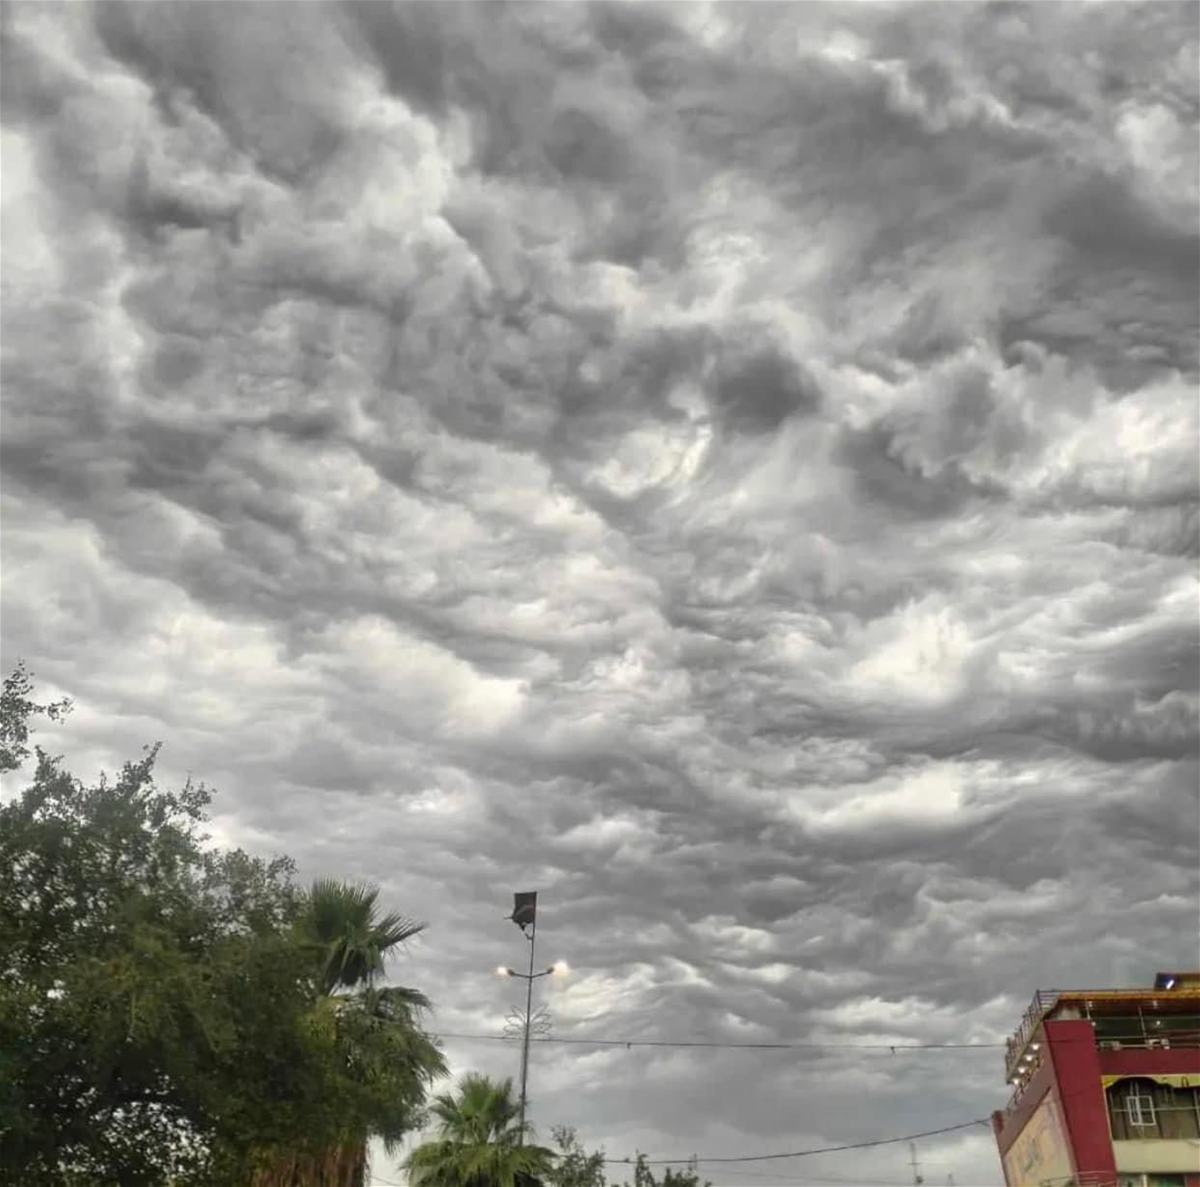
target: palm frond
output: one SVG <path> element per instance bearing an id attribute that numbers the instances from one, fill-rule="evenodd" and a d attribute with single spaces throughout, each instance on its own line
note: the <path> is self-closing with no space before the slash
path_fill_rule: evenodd
<path id="1" fill-rule="evenodd" d="M 417 1147 L 406 1164 L 413 1187 L 524 1187 L 532 1181 L 543 1180 L 553 1168 L 555 1156 L 548 1148 L 518 1142 L 532 1130 L 519 1122 L 519 1104 L 514 1098 L 511 1079 L 497 1082 L 479 1074 L 468 1074 L 459 1081 L 456 1091 L 440 1093 L 433 1101 L 430 1112 L 439 1122 L 436 1138 Z"/>
<path id="2" fill-rule="evenodd" d="M 389 952 L 424 929 L 425 924 L 395 911 L 380 915 L 377 911 L 379 888 L 373 885 L 350 883 L 332 879 L 321 879 L 312 883 L 301 928 L 306 938 L 322 954 L 322 985 L 327 993 L 372 983 L 382 971 Z"/>
<path id="3" fill-rule="evenodd" d="M 348 925 L 366 925 L 373 915 L 379 892 L 376 886 L 326 878 L 314 881 L 308 895 L 309 918 L 318 939 L 335 939 Z"/>
<path id="4" fill-rule="evenodd" d="M 427 924 L 399 913 L 389 913 L 373 924 L 373 930 L 379 938 L 381 947 L 385 952 L 419 934 L 426 928 Z"/>

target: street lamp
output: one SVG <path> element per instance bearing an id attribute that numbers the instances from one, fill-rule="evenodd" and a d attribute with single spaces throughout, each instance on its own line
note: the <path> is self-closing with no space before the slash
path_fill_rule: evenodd
<path id="1" fill-rule="evenodd" d="M 531 1030 L 532 1000 L 533 981 L 549 975 L 566 976 L 569 972 L 569 967 L 565 961 L 560 961 L 538 972 L 534 972 L 534 957 L 536 930 L 536 904 L 537 892 L 519 892 L 514 895 L 514 909 L 510 919 L 519 926 L 529 943 L 529 973 L 521 973 L 507 966 L 499 966 L 496 971 L 501 977 L 513 977 L 525 980 L 527 987 L 522 1042 L 522 1054 L 520 1080 L 520 1126 L 517 1143 L 523 1145 L 526 1115 L 527 1083 Z"/>
<path id="2" fill-rule="evenodd" d="M 503 977 L 514 977 L 529 981 L 536 980 L 547 975 L 564 976 L 570 972 L 569 967 L 565 961 L 559 961 L 548 968 L 532 974 L 522 973 L 504 966 L 499 966 L 496 971 L 497 975 Z"/>

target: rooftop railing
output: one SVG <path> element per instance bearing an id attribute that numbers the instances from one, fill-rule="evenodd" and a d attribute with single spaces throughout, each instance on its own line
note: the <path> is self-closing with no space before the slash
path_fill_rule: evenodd
<path id="1" fill-rule="evenodd" d="M 1005 1043 L 1005 1062 L 1006 1078 L 1012 1078 L 1031 1038 L 1047 1015 L 1057 1007 L 1064 997 L 1082 1004 L 1085 1016 L 1091 1017 L 1088 1009 L 1094 1002 L 1102 999 L 1110 1004 L 1125 998 L 1163 998 L 1165 991 L 1147 988 L 1125 989 L 1107 989 L 1037 990 L 1018 1027 Z M 1184 1036 L 1171 1033 L 1161 1036 L 1138 1019 L 1130 1019 L 1137 1024 L 1113 1038 L 1127 1041 L 1129 1046 L 1146 1045 L 1140 1041 L 1165 1037 L 1181 1045 L 1193 1045 Z M 1194 1000 L 1197 995 L 1193 990 L 1172 995 Z"/>
<path id="2" fill-rule="evenodd" d="M 1039 989 L 1021 1019 L 1021 1023 L 1004 1044 L 1004 1078 L 1011 1080 L 1019 1073 L 1030 1042 L 1045 1018 L 1065 999 L 1082 1006 L 1082 1014 L 1097 1026 L 1097 1040 L 1103 1048 L 1119 1044 L 1125 1047 L 1196 1047 L 1200 1033 L 1200 1013 L 1183 1015 L 1175 1008 L 1169 1013 L 1153 1015 L 1138 1008 L 1127 1015 L 1112 1014 L 1112 1006 L 1123 999 L 1150 999 L 1153 1006 L 1158 1006 L 1164 995 L 1163 990 L 1143 989 Z M 1192 990 L 1170 996 L 1192 1001 L 1200 1000 L 1200 994 Z M 1104 1001 L 1104 1013 L 1093 1014 L 1089 1008 Z M 1013 1098 L 1022 1096 L 1019 1085 Z"/>
<path id="3" fill-rule="evenodd" d="M 1054 1007 L 1063 991 L 1055 989 L 1037 990 L 1016 1031 L 1006 1042 L 1006 1077 L 1011 1077 L 1018 1061 L 1027 1043 L 1045 1016 Z"/>

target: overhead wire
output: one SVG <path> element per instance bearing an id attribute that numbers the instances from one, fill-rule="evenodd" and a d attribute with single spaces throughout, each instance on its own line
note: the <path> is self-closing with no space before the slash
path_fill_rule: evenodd
<path id="1" fill-rule="evenodd" d="M 611 1038 L 584 1036 L 531 1036 L 531 1044 L 569 1045 L 622 1048 L 649 1048 L 836 1051 L 855 1050 L 896 1053 L 906 1051 L 945 1050 L 1005 1050 L 1009 1045 L 1004 1042 L 907 1042 L 885 1043 L 760 1041 L 685 1039 L 663 1039 Z M 1190 1043 L 1196 1037 L 1192 1031 L 1166 1031 L 1159 1035 L 1135 1034 L 1104 1036 L 1103 1042 L 1129 1042 L 1173 1038 Z M 507 1035 L 442 1031 L 429 1031 L 431 1037 L 457 1040 L 514 1043 L 518 1040 Z M 1093 1044 L 1097 1041 L 1089 1036 L 1076 1039 L 1059 1039 L 1058 1045 L 1077 1042 Z"/>
<path id="2" fill-rule="evenodd" d="M 892 1137 L 837 1145 L 811 1148 L 803 1150 L 741 1156 L 707 1156 L 687 1155 L 682 1157 L 646 1159 L 646 1165 L 667 1165 L 676 1166 L 692 1164 L 698 1165 L 772 1161 L 873 1148 L 947 1134 L 972 1128 L 978 1125 L 992 1130 L 991 1117 L 970 1120 L 929 1130 Z M 1088 1087 L 1065 1093 L 1056 1092 L 1055 1098 L 1060 1105 L 1066 1100 L 1091 1094 L 1095 1089 Z M 1195 1112 L 1193 1105 L 1156 1107 L 1156 1112 Z M 605 1158 L 605 1163 L 633 1165 L 637 1162 L 636 1158 Z"/>
<path id="3" fill-rule="evenodd" d="M 663 1165 L 668 1166 L 693 1165 L 697 1166 L 726 1165 L 736 1163 L 776 1161 L 869 1149 L 943 1135 L 982 1126 L 990 1130 L 992 1126 L 991 1118 L 975 1118 L 970 1120 L 946 1126 L 891 1137 L 790 1151 L 734 1156 L 700 1156 L 692 1154 L 670 1158 L 647 1158 L 635 1157 L 615 1158 L 606 1157 L 602 1160 L 605 1165 L 636 1167 L 640 1159 L 647 1166 Z M 1194 1111 L 1192 1106 L 1159 1106 L 1155 1112 Z M 1089 1094 L 1093 1089 L 1089 1088 L 1058 1096 L 1059 1102 L 1074 1096 Z M 784 1179 L 790 1177 L 759 1174 L 733 1169 L 735 1174 Z M 386 1187 L 401 1187 L 401 1185 L 375 1177 L 376 1182 Z M 826 1179 L 831 1185 L 839 1180 Z M 821 1187 L 815 1183 L 811 1187 Z"/>
<path id="4" fill-rule="evenodd" d="M 785 1174 L 740 1168 L 726 1165 L 721 1172 L 725 1175 L 732 1175 L 792 1184 L 796 1187 L 911 1187 L 911 1179 L 900 1181 L 893 1179 L 876 1179 L 859 1177 L 847 1178 L 815 1170 L 810 1171 L 806 1174 Z M 696 1167 L 704 1167 L 708 1160 L 699 1157 L 695 1161 Z M 922 1165 L 928 1168 L 931 1164 L 922 1159 Z M 935 1172 L 939 1164 L 932 1164 Z"/>
<path id="5" fill-rule="evenodd" d="M 769 1042 L 710 1040 L 656 1040 L 567 1036 L 531 1037 L 530 1044 L 580 1045 L 602 1047 L 641 1048 L 675 1048 L 770 1050 L 859 1050 L 895 1052 L 911 1050 L 995 1050 L 1004 1048 L 1004 1043 L 855 1043 Z M 474 1034 L 443 1031 L 431 1032 L 432 1037 L 473 1041 L 497 1041 L 510 1043 L 517 1041 L 503 1034 Z"/>
<path id="6" fill-rule="evenodd" d="M 805 1150 L 742 1156 L 723 1156 L 699 1157 L 691 1155 L 673 1158 L 644 1159 L 646 1165 L 685 1165 L 692 1162 L 710 1164 L 770 1161 L 871 1148 L 936 1136 L 982 1125 L 990 1128 L 991 1122 L 986 1119 L 976 1118 L 971 1120 L 934 1129 L 887 1138 L 830 1146 L 809 1148 Z M 636 1159 L 606 1159 L 605 1164 L 636 1164 Z"/>
<path id="7" fill-rule="evenodd" d="M 895 1052 L 913 1050 L 993 1050 L 1007 1048 L 1007 1043 L 899 1043 L 895 1044 L 752 1042 L 709 1040 L 664 1040 L 608 1039 L 581 1037 L 543 1037 L 530 1041 L 543 1043 L 608 1047 L 741 1049 L 756 1050 L 861 1050 Z M 735 1156 L 699 1156 L 692 1154 L 680 1157 L 644 1159 L 644 1165 L 727 1165 L 735 1163 L 775 1161 L 868 1149 L 957 1132 L 981 1126 L 991 1129 L 991 1118 L 974 1118 L 955 1124 L 892 1137 L 791 1151 Z M 503 1035 L 472 1034 L 445 1031 L 433 1033 L 434 1038 L 510 1042 L 514 1041 Z M 606 1158 L 602 1159 L 605 1165 L 635 1166 L 638 1158 Z M 1190 1106 L 1161 1106 L 1156 1112 L 1192 1111 Z M 1095 1043 L 1096 1039 L 1090 1038 L 1072 1041 Z M 1145 1035 L 1129 1035 L 1135 1039 L 1145 1039 Z M 738 1174 L 751 1175 L 755 1173 L 733 1170 Z M 783 1176 L 759 1175 L 758 1177 L 787 1178 Z"/>

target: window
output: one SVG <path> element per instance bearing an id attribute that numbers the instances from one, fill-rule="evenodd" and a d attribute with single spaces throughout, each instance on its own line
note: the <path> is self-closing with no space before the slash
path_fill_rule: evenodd
<path id="1" fill-rule="evenodd" d="M 1200 1089 L 1190 1086 L 1163 1084 L 1146 1077 L 1131 1078 L 1112 1083 L 1107 1092 L 1111 1135 L 1114 1140 L 1183 1139 L 1194 1141 L 1200 1138 Z"/>
<path id="2" fill-rule="evenodd" d="M 1153 1097 L 1149 1094 L 1135 1093 L 1126 1097 L 1126 1108 L 1130 1126 L 1141 1128 L 1156 1128 L 1155 1110 Z"/>

